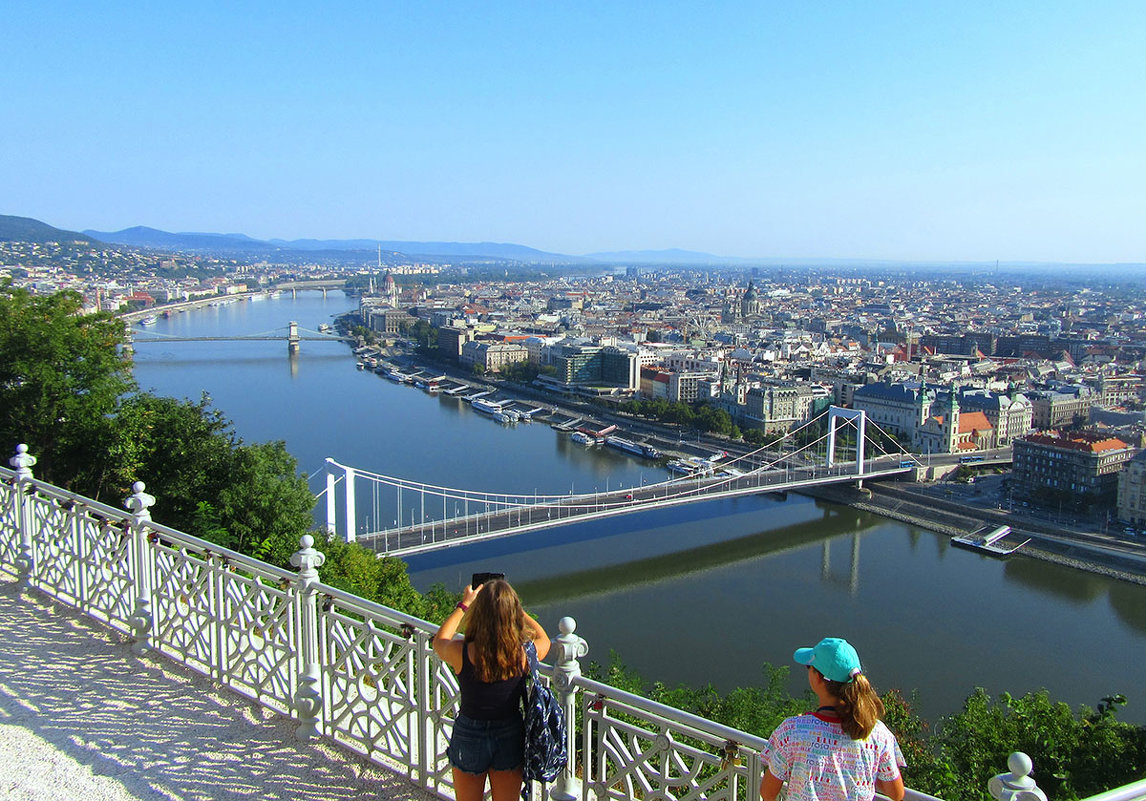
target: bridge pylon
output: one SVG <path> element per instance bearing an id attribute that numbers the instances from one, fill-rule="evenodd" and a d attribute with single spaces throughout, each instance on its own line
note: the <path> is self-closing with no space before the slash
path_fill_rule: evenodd
<path id="1" fill-rule="evenodd" d="M 298 323 L 295 321 L 291 321 L 288 326 L 288 354 L 293 356 L 299 354 L 300 342 L 300 338 L 298 328 Z"/>
<path id="2" fill-rule="evenodd" d="M 841 419 L 856 425 L 856 473 L 862 475 L 864 471 L 866 415 L 864 410 L 845 409 L 840 407 L 832 406 L 829 410 L 829 430 L 827 442 L 827 464 L 829 468 L 835 465 L 835 435 L 837 428 L 837 421 Z"/>

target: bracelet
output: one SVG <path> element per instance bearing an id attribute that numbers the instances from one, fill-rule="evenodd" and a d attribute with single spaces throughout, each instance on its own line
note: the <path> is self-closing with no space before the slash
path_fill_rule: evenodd
<path id="1" fill-rule="evenodd" d="M 465 604 L 461 602 L 458 602 L 455 608 L 463 611 L 463 613 L 467 611 L 469 607 Z"/>

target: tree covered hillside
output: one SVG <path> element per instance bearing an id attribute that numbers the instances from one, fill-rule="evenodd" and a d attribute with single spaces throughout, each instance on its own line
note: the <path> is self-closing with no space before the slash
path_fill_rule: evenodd
<path id="1" fill-rule="evenodd" d="M 94 243 L 91 238 L 79 233 L 56 228 L 34 219 L 30 218 L 7 215 L 0 215 L 0 241 L 25 242 L 39 243 L 44 242 L 73 242 Z"/>

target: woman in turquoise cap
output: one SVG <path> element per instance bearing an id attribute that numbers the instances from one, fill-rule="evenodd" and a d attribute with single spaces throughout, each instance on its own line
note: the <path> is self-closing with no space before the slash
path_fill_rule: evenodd
<path id="1" fill-rule="evenodd" d="M 905 792 L 900 770 L 904 761 L 895 737 L 881 720 L 884 710 L 882 703 L 864 674 L 856 650 L 842 638 L 825 638 L 814 647 L 797 649 L 794 656 L 796 662 L 807 666 L 809 683 L 820 704 L 816 712 L 786 719 L 773 733 L 763 754 L 767 768 L 759 790 L 763 801 L 774 801 L 785 782 L 787 801 L 870 801 L 878 791 L 894 801 L 902 801 Z"/>

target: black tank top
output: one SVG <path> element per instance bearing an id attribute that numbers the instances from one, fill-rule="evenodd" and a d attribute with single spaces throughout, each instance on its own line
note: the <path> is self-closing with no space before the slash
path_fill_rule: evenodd
<path id="1" fill-rule="evenodd" d="M 525 674 L 507 679 L 484 683 L 477 678 L 475 669 L 468 656 L 468 642 L 463 646 L 462 669 L 458 676 L 461 695 L 460 713 L 474 720 L 499 720 L 520 717 L 520 700 L 523 696 Z"/>

